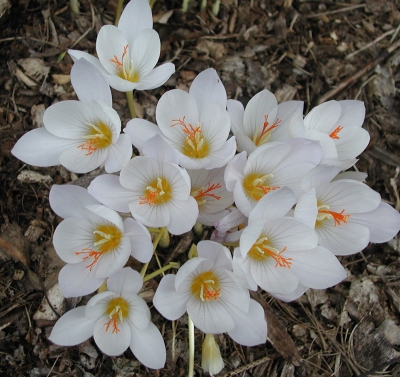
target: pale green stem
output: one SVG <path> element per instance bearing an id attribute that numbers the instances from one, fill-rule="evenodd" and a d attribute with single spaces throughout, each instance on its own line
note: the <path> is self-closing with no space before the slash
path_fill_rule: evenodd
<path id="1" fill-rule="evenodd" d="M 194 353 L 195 349 L 194 334 L 194 325 L 190 317 L 191 316 L 188 316 L 188 320 L 189 340 L 189 364 L 188 377 L 193 377 L 194 375 Z"/>
<path id="2" fill-rule="evenodd" d="M 170 244 L 170 236 L 167 230 L 163 234 L 163 235 L 159 242 L 159 246 L 163 248 L 167 248 Z"/>
<path id="3" fill-rule="evenodd" d="M 201 8 L 199 9 L 203 10 L 206 9 L 207 5 L 207 0 L 202 0 L 201 3 Z"/>
<path id="4" fill-rule="evenodd" d="M 154 253 L 158 245 L 158 244 L 164 233 L 165 232 L 167 231 L 165 227 L 161 228 L 159 233 L 153 243 L 153 253 Z M 140 273 L 143 279 L 144 275 L 145 276 L 149 263 L 146 263 L 143 267 Z"/>
<path id="5" fill-rule="evenodd" d="M 215 16 L 217 16 L 220 10 L 220 5 L 221 1 L 220 0 L 216 0 L 216 1 L 213 6 L 212 9 L 212 14 Z"/>
<path id="6" fill-rule="evenodd" d="M 190 0 L 183 0 L 182 3 L 182 10 L 183 12 L 187 12 L 188 8 L 188 7 Z"/>
<path id="7" fill-rule="evenodd" d="M 126 92 L 126 95 L 130 112 L 131 117 L 132 119 L 136 118 L 136 114 L 135 110 L 134 105 L 133 91 L 128 91 L 130 92 Z"/>
<path id="8" fill-rule="evenodd" d="M 172 268 L 178 268 L 180 267 L 180 263 L 176 262 L 170 262 L 169 264 L 148 275 L 143 278 L 143 282 L 150 280 L 160 274 L 162 274 L 166 271 Z"/>
<path id="9" fill-rule="evenodd" d="M 120 17 L 122 13 L 123 4 L 124 0 L 118 0 L 117 8 L 116 12 L 115 21 L 115 26 L 117 26 L 119 22 Z"/>
<path id="10" fill-rule="evenodd" d="M 148 231 L 151 233 L 159 233 L 161 230 L 158 228 L 147 227 Z"/>
<path id="11" fill-rule="evenodd" d="M 238 247 L 239 245 L 239 243 L 222 243 L 222 245 L 229 247 Z"/>

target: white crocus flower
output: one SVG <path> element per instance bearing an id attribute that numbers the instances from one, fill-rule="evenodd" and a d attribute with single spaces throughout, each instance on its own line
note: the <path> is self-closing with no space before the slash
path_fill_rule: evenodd
<path id="1" fill-rule="evenodd" d="M 226 332 L 235 341 L 243 345 L 252 346 L 266 342 L 267 327 L 262 306 L 250 298 L 248 290 L 241 285 L 232 270 L 232 258 L 228 248 L 211 241 L 202 241 L 197 245 L 198 257 L 191 259 L 182 266 L 176 275 L 167 275 L 162 279 L 154 297 L 153 303 L 157 310 L 167 319 L 176 320 L 187 311 L 195 326 L 207 334 L 216 334 Z"/>
<path id="2" fill-rule="evenodd" d="M 90 299 L 87 305 L 73 309 L 65 314 L 58 320 L 48 339 L 57 344 L 63 346 L 70 346 L 79 344 L 93 336 L 97 345 L 104 354 L 111 356 L 119 356 L 129 347 L 140 362 L 149 368 L 158 369 L 164 366 L 166 358 L 166 351 L 162 336 L 157 328 L 150 320 L 150 312 L 144 300 L 137 295 L 143 284 L 140 274 L 130 268 L 125 268 L 107 279 L 107 285 L 108 291 L 97 294 Z"/>
<path id="3" fill-rule="evenodd" d="M 254 151 L 257 147 L 271 141 L 283 141 L 289 138 L 298 137 L 304 137 L 305 131 L 303 119 L 303 101 L 292 101 L 284 102 L 278 105 L 275 95 L 267 90 L 263 90 L 250 99 L 245 110 L 239 101 L 235 100 L 228 100 L 227 105 L 228 110 L 231 120 L 231 125 L 232 131 L 236 138 L 239 150 L 245 151 L 249 154 Z"/>
<path id="4" fill-rule="evenodd" d="M 106 25 L 101 28 L 97 38 L 96 47 L 98 59 L 87 53 L 75 50 L 69 50 L 70 55 L 74 61 L 83 58 L 89 61 L 99 69 L 106 79 L 111 87 L 119 91 L 126 92 L 134 90 L 145 90 L 157 88 L 166 82 L 175 70 L 174 64 L 166 63 L 154 69 L 160 55 L 160 40 L 158 34 L 153 28 L 151 9 L 147 0 L 132 0 L 127 5 L 121 15 L 118 26 Z"/>
<path id="5" fill-rule="evenodd" d="M 303 195 L 299 199 L 294 212 L 294 216 L 316 231 L 318 238 L 318 243 L 336 255 L 349 255 L 360 251 L 367 246 L 368 242 L 385 242 L 394 236 L 398 231 L 400 222 L 398 213 L 389 206 L 381 203 L 380 195 L 364 184 L 360 182 L 348 179 L 340 179 L 330 182 L 336 174 L 338 169 L 332 168 L 316 169 L 316 172 L 302 187 L 310 189 Z"/>
<path id="6" fill-rule="evenodd" d="M 29 164 L 37 166 L 51 166 L 61 164 L 71 171 L 77 173 L 87 173 L 97 168 L 104 163 L 106 171 L 110 173 L 119 171 L 129 159 L 133 153 L 129 135 L 120 134 L 121 124 L 118 114 L 112 107 L 111 91 L 103 77 L 94 66 L 84 60 L 80 60 L 73 67 L 71 71 L 71 80 L 80 101 L 63 101 L 50 106 L 46 111 L 43 118 L 44 127 L 33 130 L 24 135 L 15 145 L 12 152 L 16 157 Z"/>
<path id="7" fill-rule="evenodd" d="M 324 103 L 311 110 L 304 119 L 304 123 L 306 130 L 306 137 L 312 139 L 320 141 L 324 154 L 321 163 L 337 166 L 344 170 L 355 164 L 357 156 L 362 153 L 368 144 L 370 139 L 369 133 L 362 127 L 365 115 L 365 107 L 362 101 L 351 100 L 337 101 L 332 100 Z"/>
<path id="8" fill-rule="evenodd" d="M 131 255 L 143 263 L 149 262 L 153 253 L 153 247 L 148 230 L 141 224 L 130 218 L 124 220 L 113 210 L 95 203 L 95 199 L 89 195 L 85 189 L 73 185 L 60 186 L 54 185 L 50 192 L 50 203 L 54 211 L 65 218 L 58 226 L 55 231 L 53 241 L 56 252 L 63 261 L 67 263 L 61 270 L 59 276 L 60 287 L 65 297 L 75 297 L 85 295 L 93 292 L 103 283 L 105 279 L 124 267 Z"/>
<path id="9" fill-rule="evenodd" d="M 281 143 L 276 142 L 264 144 L 255 149 L 246 160 L 246 152 L 242 152 L 234 157 L 228 164 L 225 171 L 225 180 L 227 189 L 233 192 L 236 205 L 243 214 L 248 216 L 256 204 L 262 197 L 270 192 L 282 187 L 287 186 L 293 190 L 298 194 L 303 176 L 320 162 L 321 154 L 321 147 L 318 142 L 306 139 L 299 139 L 293 138 Z"/>
<path id="10" fill-rule="evenodd" d="M 144 120 L 138 119 L 131 120 L 124 131 L 131 136 L 132 142 L 141 152 L 144 142 L 157 134 L 163 137 L 177 152 L 179 159 L 179 165 L 188 169 L 211 169 L 225 166 L 234 155 L 236 151 L 236 142 L 234 137 L 228 138 L 230 130 L 230 121 L 226 106 L 227 99 L 225 89 L 214 69 L 207 69 L 199 74 L 192 83 L 189 93 L 177 89 L 166 92 L 161 98 L 157 106 L 156 115 L 158 126 Z"/>
<path id="11" fill-rule="evenodd" d="M 191 195 L 197 202 L 199 209 L 199 218 L 196 220 L 202 224 L 211 226 L 229 213 L 227 209 L 233 202 L 233 196 L 231 192 L 227 191 L 224 180 L 224 168 L 207 170 L 205 169 L 191 170 L 187 170 L 188 173 L 191 180 Z"/>
<path id="12" fill-rule="evenodd" d="M 108 207 L 121 212 L 131 212 L 134 218 L 146 226 L 155 227 L 162 227 L 166 226 L 169 232 L 176 235 L 189 231 L 195 224 L 199 211 L 196 200 L 190 194 L 190 179 L 186 171 L 177 165 L 175 152 L 160 137 L 156 136 L 148 141 L 147 156 L 134 157 L 121 171 L 120 177 L 113 175 L 105 175 L 95 178 L 88 189 L 93 196 Z"/>
<path id="13" fill-rule="evenodd" d="M 318 238 L 313 230 L 293 217 L 283 217 L 292 207 L 295 202 L 295 195 L 289 188 L 283 188 L 262 198 L 251 212 L 248 225 L 241 234 L 239 248 L 235 249 L 234 259 L 244 272 L 250 289 L 255 290 L 258 286 L 268 292 L 284 295 L 291 294 L 301 286 L 319 289 L 326 288 L 338 283 L 346 277 L 345 271 L 334 255 L 322 247 L 317 247 Z"/>

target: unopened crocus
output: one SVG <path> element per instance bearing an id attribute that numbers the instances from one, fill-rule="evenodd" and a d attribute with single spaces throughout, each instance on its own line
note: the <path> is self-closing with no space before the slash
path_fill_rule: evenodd
<path id="1" fill-rule="evenodd" d="M 37 166 L 51 166 L 61 164 L 71 171 L 77 173 L 87 173 L 104 164 L 107 172 L 111 173 L 119 171 L 128 161 L 133 153 L 129 135 L 121 134 L 121 122 L 117 113 L 112 107 L 111 91 L 104 78 L 93 65 L 84 60 L 79 60 L 73 67 L 71 71 L 71 80 L 80 101 L 71 100 L 59 102 L 51 106 L 45 111 L 43 119 L 44 127 L 32 130 L 26 134 L 17 142 L 12 151 L 15 156 L 26 163 Z"/>
<path id="2" fill-rule="evenodd" d="M 90 299 L 87 305 L 73 309 L 65 314 L 58 320 L 49 337 L 53 343 L 63 346 L 72 346 L 83 342 L 93 336 L 97 345 L 104 354 L 111 356 L 119 356 L 129 347 L 140 362 L 149 368 L 158 369 L 164 366 L 166 358 L 166 351 L 162 336 L 157 328 L 150 320 L 150 312 L 144 300 L 137 295 L 143 284 L 142 278 L 139 273 L 129 268 L 124 269 L 109 277 L 107 281 L 107 291 L 97 294 Z"/>
<path id="3" fill-rule="evenodd" d="M 132 0 L 127 5 L 122 13 L 117 27 L 112 25 L 105 25 L 100 29 L 96 43 L 96 48 L 98 59 L 88 53 L 76 50 L 69 50 L 70 55 L 74 61 L 83 58 L 95 65 L 104 76 L 111 87 L 119 91 L 126 92 L 134 90 L 145 90 L 157 88 L 166 82 L 175 70 L 174 64 L 168 62 L 154 69 L 159 59 L 161 46 L 158 33 L 153 29 L 152 14 L 148 0 Z"/>

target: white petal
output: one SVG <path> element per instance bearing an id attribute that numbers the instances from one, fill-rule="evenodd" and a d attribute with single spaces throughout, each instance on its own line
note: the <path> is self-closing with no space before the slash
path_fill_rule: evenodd
<path id="1" fill-rule="evenodd" d="M 246 165 L 247 159 L 246 152 L 241 152 L 232 158 L 230 162 L 227 165 L 225 171 L 224 176 L 226 187 L 228 191 L 233 191 L 235 187 L 237 181 L 243 181 L 243 173 Z"/>
<path id="2" fill-rule="evenodd" d="M 129 258 L 131 251 L 131 246 L 129 238 L 125 236 L 122 236 L 118 247 L 103 254 L 102 254 L 97 263 L 96 277 L 105 278 L 123 269 Z"/>
<path id="3" fill-rule="evenodd" d="M 49 198 L 50 204 L 53 211 L 59 216 L 63 218 L 74 217 L 80 216 L 81 211 L 85 212 L 87 210 L 84 207 L 91 204 L 100 204 L 97 200 L 89 194 L 87 190 L 81 187 L 73 185 L 53 185 L 50 191 Z"/>
<path id="4" fill-rule="evenodd" d="M 95 277 L 96 266 L 91 270 L 87 267 L 90 262 L 86 261 L 81 262 L 76 264 L 68 264 L 64 266 L 61 270 L 59 274 L 59 281 L 60 287 L 62 292 L 65 297 L 77 297 L 86 295 L 91 293 L 98 289 L 104 281 L 104 279 L 100 279 Z"/>
<path id="5" fill-rule="evenodd" d="M 129 203 L 136 197 L 131 190 L 125 188 L 121 185 L 119 181 L 119 177 L 111 174 L 105 174 L 95 178 L 91 183 L 88 188 L 89 193 L 101 202 L 111 208 L 117 211 L 122 212 L 129 212 Z"/>
<path id="6" fill-rule="evenodd" d="M 106 323 L 110 320 L 108 316 L 104 316 L 96 322 L 93 335 L 96 343 L 102 352 L 109 356 L 116 356 L 120 355 L 129 347 L 131 340 L 131 332 L 129 323 L 127 320 L 123 320 L 123 322 L 118 324 L 119 331 L 113 331 L 113 327 L 111 324 L 106 332 Z"/>
<path id="7" fill-rule="evenodd" d="M 121 134 L 118 139 L 117 142 L 111 145 L 108 150 L 108 155 L 105 161 L 105 169 L 107 173 L 112 173 L 120 171 L 128 162 L 132 156 L 132 148 L 131 139 L 129 135 Z"/>
<path id="8" fill-rule="evenodd" d="M 235 324 L 232 318 L 221 302 L 218 300 L 202 301 L 198 298 L 192 296 L 188 301 L 187 308 L 188 314 L 191 318 L 195 326 L 205 333 L 212 334 L 217 334 L 230 331 L 234 328 Z"/>
<path id="9" fill-rule="evenodd" d="M 275 261 L 269 259 L 264 262 L 259 262 L 251 261 L 251 272 L 252 276 L 257 284 L 259 286 L 266 291 L 275 293 L 284 294 L 290 293 L 292 291 L 296 288 L 299 282 L 297 278 L 289 268 L 275 267 Z"/>
<path id="10" fill-rule="evenodd" d="M 81 57 L 73 66 L 71 70 L 71 82 L 80 101 L 91 104 L 92 100 L 96 100 L 104 102 L 108 106 L 112 107 L 112 100 L 111 91 L 107 82 L 102 73 L 93 64 Z"/>
<path id="11" fill-rule="evenodd" d="M 268 121 L 271 126 L 275 121 L 278 110 L 278 106 L 276 98 L 274 94 L 269 91 L 265 89 L 254 96 L 248 103 L 245 110 L 244 115 L 243 124 L 244 128 L 243 133 L 251 138 L 255 136 L 258 137 L 260 134 L 263 127 L 264 122 Z"/>
<path id="12" fill-rule="evenodd" d="M 186 134 L 183 130 L 183 126 L 178 121 L 184 122 L 187 126 L 191 125 L 195 128 L 199 120 L 199 115 L 195 99 L 191 97 L 188 93 L 178 89 L 167 91 L 160 99 L 156 109 L 156 116 L 157 122 L 161 130 L 171 142 L 175 148 L 181 151 L 182 147 L 185 143 L 186 139 Z"/>
<path id="13" fill-rule="evenodd" d="M 196 201 L 193 197 L 189 196 L 188 200 L 182 201 L 171 201 L 166 204 L 170 213 L 170 222 L 166 225 L 169 232 L 174 235 L 179 235 L 187 232 L 193 227 L 196 222 L 198 215 L 198 206 Z"/>
<path id="14" fill-rule="evenodd" d="M 164 162 L 169 162 L 174 164 L 178 164 L 179 160 L 178 154 L 174 148 L 169 144 L 165 141 L 161 135 L 157 133 L 149 139 L 143 144 L 143 154 L 146 156 L 151 157 L 158 161 L 161 165 Z"/>
<path id="15" fill-rule="evenodd" d="M 59 157 L 61 153 L 72 145 L 77 145 L 76 141 L 74 140 L 60 138 L 50 133 L 45 127 L 32 130 L 22 136 L 16 143 L 11 151 L 13 155 L 25 163 L 35 166 L 45 167 L 50 166 L 59 165 L 60 163 Z"/>
<path id="16" fill-rule="evenodd" d="M 58 345 L 63 346 L 69 346 L 76 345 L 83 342 L 88 339 L 93 335 L 96 319 L 85 317 L 85 306 L 82 306 L 69 311 L 60 318 L 54 326 L 50 335 L 49 340 Z"/>
<path id="17" fill-rule="evenodd" d="M 334 220 L 323 220 L 323 224 L 315 228 L 319 239 L 318 244 L 326 248 L 336 255 L 349 255 L 354 254 L 362 250 L 368 245 L 370 233 L 367 227 L 353 223 L 341 224 L 343 225 L 334 227 Z"/>
<path id="18" fill-rule="evenodd" d="M 139 330 L 135 326 L 131 326 L 132 339 L 131 340 L 130 347 L 133 353 L 140 362 L 148 368 L 159 369 L 164 367 L 166 359 L 166 351 L 163 338 L 155 325 L 151 322 L 149 322 L 148 328 Z"/>
<path id="19" fill-rule="evenodd" d="M 123 35 L 120 29 L 113 25 L 104 25 L 100 30 L 98 34 L 96 45 L 96 50 L 100 61 L 103 66 L 108 73 L 112 75 L 117 75 L 118 73 L 116 63 L 112 62 L 112 60 L 117 59 L 122 63 L 122 58 L 124 55 L 125 50 L 124 49 L 128 48 L 128 42 L 127 38 Z"/>
<path id="20" fill-rule="evenodd" d="M 235 342 L 245 346 L 253 346 L 265 343 L 267 339 L 267 324 L 265 318 L 264 311 L 261 305 L 255 301 L 251 299 L 249 309 L 247 313 L 238 310 L 231 313 L 232 316 L 235 322 L 235 326 L 233 330 L 229 331 L 228 334 Z"/>
<path id="21" fill-rule="evenodd" d="M 89 154 L 84 150 L 78 147 L 73 147 L 64 151 L 60 156 L 60 163 L 64 166 L 69 170 L 76 173 L 87 173 L 99 167 L 106 159 L 108 155 L 108 149 L 98 149 L 91 154 Z"/>
<path id="22" fill-rule="evenodd" d="M 244 108 L 242 103 L 236 100 L 229 99 L 227 102 L 227 108 L 231 121 L 231 129 L 233 134 L 235 135 L 239 132 L 243 133 L 243 124 Z"/>
<path id="23" fill-rule="evenodd" d="M 130 59 L 133 61 L 135 69 L 138 73 L 140 82 L 141 77 L 146 77 L 153 69 L 157 63 L 160 55 L 160 45 L 161 47 L 160 39 L 158 34 L 155 30 L 151 29 L 143 29 L 137 36 L 131 46 L 130 53 Z"/>
<path id="24" fill-rule="evenodd" d="M 379 243 L 387 242 L 397 235 L 400 229 L 400 215 L 397 210 L 396 210 L 387 203 L 381 202 L 377 208 L 373 211 L 360 214 L 354 214 L 350 216 L 349 222 L 354 222 L 367 227 L 370 232 L 370 242 Z"/>
<path id="25" fill-rule="evenodd" d="M 234 136 L 226 141 L 221 148 L 217 150 L 210 153 L 208 157 L 211 161 L 204 167 L 207 169 L 213 169 L 222 167 L 226 165 L 232 158 L 236 152 L 236 140 Z"/>
<path id="26" fill-rule="evenodd" d="M 317 249 L 285 253 L 285 257 L 290 257 L 292 260 L 291 270 L 299 280 L 300 284 L 315 289 L 325 289 L 337 284 L 347 277 L 346 272 L 336 257 L 328 250 L 318 245 Z"/>
<path id="27" fill-rule="evenodd" d="M 302 222 L 311 228 L 314 229 L 317 216 L 318 212 L 317 203 L 317 199 L 315 193 L 315 189 L 313 189 L 308 192 L 300 197 L 296 205 L 294 212 L 294 217 Z"/>
<path id="28" fill-rule="evenodd" d="M 260 236 L 262 231 L 264 227 L 264 222 L 260 221 L 260 222 L 255 223 L 248 226 L 244 228 L 240 238 L 240 250 L 243 257 L 244 258 L 247 254 L 250 249 L 254 244 Z"/>
<path id="29" fill-rule="evenodd" d="M 61 259 L 67 263 L 78 263 L 82 261 L 82 256 L 75 254 L 86 248 L 93 248 L 93 233 L 95 226 L 86 219 L 75 217 L 69 217 L 59 224 L 54 233 L 53 242 L 55 250 Z"/>
<path id="30" fill-rule="evenodd" d="M 271 295 L 272 296 L 284 302 L 289 302 L 295 300 L 304 294 L 308 289 L 308 287 L 306 287 L 300 284 L 298 284 L 297 288 L 291 292 L 287 294 L 284 294 L 270 293 Z"/>
<path id="31" fill-rule="evenodd" d="M 198 256 L 204 258 L 214 261 L 214 267 L 220 267 L 224 268 L 228 270 L 232 270 L 232 257 L 228 248 L 218 243 L 212 241 L 204 240 L 197 243 L 197 248 Z"/>
<path id="32" fill-rule="evenodd" d="M 131 246 L 131 255 L 136 259 L 142 263 L 146 263 L 149 262 L 153 254 L 153 245 L 151 240 L 151 236 L 149 232 L 146 227 L 141 224 L 133 219 L 127 218 L 124 222 L 125 231 L 125 235 L 130 238 Z"/>
<path id="33" fill-rule="evenodd" d="M 136 88 L 138 90 L 148 90 L 157 88 L 164 84 L 170 77 L 175 71 L 175 65 L 172 63 L 165 63 L 155 68 L 138 82 Z"/>
<path id="34" fill-rule="evenodd" d="M 370 140 L 370 136 L 368 132 L 364 129 L 359 127 L 346 127 L 341 130 L 339 134 L 340 138 L 334 141 L 337 149 L 338 155 L 339 160 L 350 159 L 356 157 L 363 152 L 368 145 Z"/>
<path id="35" fill-rule="evenodd" d="M 251 202 L 249 198 L 244 191 L 242 184 L 242 182 L 238 181 L 234 189 L 234 198 L 236 206 L 240 211 L 242 213 L 247 217 L 249 217 L 256 203 L 253 199 Z"/>
<path id="36" fill-rule="evenodd" d="M 195 99 L 198 107 L 199 113 L 205 110 L 209 103 L 215 101 L 219 102 L 225 109 L 227 102 L 227 97 L 225 88 L 220 79 L 216 71 L 212 68 L 208 68 L 197 75 L 193 81 L 190 88 L 189 92 L 191 96 Z"/>
<path id="37" fill-rule="evenodd" d="M 343 100 L 338 102 L 341 107 L 341 115 L 338 121 L 337 125 L 340 125 L 346 127 L 350 126 L 351 127 L 361 127 L 364 121 L 365 115 L 365 106 L 363 101 L 351 100 Z"/>
<path id="38" fill-rule="evenodd" d="M 281 120 L 281 122 L 271 135 L 271 141 L 283 141 L 289 138 L 297 137 L 300 138 L 305 138 L 305 130 L 303 118 L 303 113 L 304 101 L 288 101 L 279 104 L 278 107 L 277 119 Z"/>
<path id="39" fill-rule="evenodd" d="M 144 143 L 152 137 L 157 134 L 162 134 L 158 126 L 144 119 L 134 118 L 128 122 L 126 127 L 124 130 L 125 134 L 130 135 L 132 144 L 141 152 L 143 148 Z"/>
<path id="40" fill-rule="evenodd" d="M 153 299 L 153 304 L 158 311 L 166 318 L 170 320 L 175 320 L 179 318 L 186 312 L 187 302 L 190 296 L 190 290 L 181 291 L 177 292 L 175 288 L 175 283 L 176 275 L 169 274 L 162 278 Z"/>
<path id="41" fill-rule="evenodd" d="M 189 260 L 180 267 L 177 273 L 175 283 L 175 289 L 181 291 L 185 290 L 191 283 L 189 275 L 193 272 L 198 268 L 204 271 L 208 269 L 207 268 L 211 269 L 213 265 L 213 262 L 204 258 L 200 257 L 196 257 Z"/>
<path id="42" fill-rule="evenodd" d="M 76 63 L 82 58 L 86 60 L 97 68 L 103 75 L 107 75 L 108 73 L 104 68 L 100 62 L 99 59 L 85 52 L 77 50 L 69 49 L 68 52 L 74 63 Z"/>
<path id="43" fill-rule="evenodd" d="M 259 200 L 254 208 L 250 214 L 249 219 L 249 224 L 259 221 L 268 221 L 272 219 L 285 216 L 295 203 L 296 202 L 296 198 L 293 192 L 290 188 L 286 187 L 282 187 L 281 189 L 275 190 L 264 196 Z"/>
<path id="44" fill-rule="evenodd" d="M 245 151 L 250 155 L 257 147 L 251 139 L 243 133 L 242 132 L 238 132 L 234 135 L 237 141 L 237 146 L 239 151 Z"/>
<path id="45" fill-rule="evenodd" d="M 126 6 L 122 13 L 118 24 L 118 28 L 122 31 L 126 39 L 130 41 L 135 39 L 138 34 L 143 30 L 148 28 L 152 29 L 153 25 L 151 9 L 147 0 L 135 0 L 129 2 Z"/>
<path id="46" fill-rule="evenodd" d="M 109 277 L 107 281 L 107 286 L 109 290 L 116 292 L 120 294 L 125 293 L 135 294 L 139 292 L 143 284 L 143 280 L 140 274 L 136 271 L 128 267 L 123 269 L 117 273 Z"/>
<path id="47" fill-rule="evenodd" d="M 328 101 L 312 109 L 310 113 L 306 116 L 304 120 L 306 129 L 316 129 L 321 132 L 325 133 L 329 133 L 334 127 L 340 117 L 341 113 L 341 108 L 340 104 L 336 101 Z"/>

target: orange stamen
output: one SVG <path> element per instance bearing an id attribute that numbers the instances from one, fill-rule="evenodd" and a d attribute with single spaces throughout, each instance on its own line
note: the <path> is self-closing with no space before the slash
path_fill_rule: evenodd
<path id="1" fill-rule="evenodd" d="M 220 183 L 210 185 L 212 184 L 208 183 L 208 185 L 207 189 L 203 189 L 199 190 L 196 196 L 193 197 L 196 199 L 196 200 L 202 197 L 207 196 L 215 198 L 216 200 L 220 200 L 221 198 L 222 197 L 211 193 L 210 192 L 221 187 Z"/>
<path id="2" fill-rule="evenodd" d="M 329 136 L 330 137 L 333 139 L 339 139 L 340 137 L 338 136 L 339 132 L 344 128 L 342 126 L 338 126 L 335 130 L 330 133 Z"/>
<path id="3" fill-rule="evenodd" d="M 282 253 L 286 251 L 287 248 L 285 246 L 280 252 L 276 253 L 272 251 L 267 247 L 260 246 L 260 247 L 266 254 L 274 259 L 275 259 L 276 263 L 275 267 L 279 266 L 280 267 L 287 268 L 291 268 L 292 260 L 292 258 L 285 258 L 281 256 Z"/>
<path id="4" fill-rule="evenodd" d="M 221 287 L 215 290 L 211 287 L 209 287 L 207 283 L 204 283 L 203 286 L 203 299 L 206 301 L 210 301 L 210 299 L 217 300 L 220 296 Z"/>
<path id="5" fill-rule="evenodd" d="M 88 156 L 94 153 L 98 148 L 96 139 L 90 139 L 77 147 L 84 151 L 87 151 L 86 156 Z"/>
<path id="6" fill-rule="evenodd" d="M 87 255 L 82 258 L 82 260 L 86 260 L 90 258 L 93 258 L 93 260 L 90 264 L 85 267 L 88 268 L 92 271 L 92 269 L 95 264 L 99 259 L 103 252 L 99 252 L 91 249 L 89 248 L 85 248 L 80 252 L 75 252 L 76 255 L 87 254 Z M 88 251 L 83 251 L 86 250 Z"/>
<path id="7" fill-rule="evenodd" d="M 280 119 L 276 119 L 274 123 L 270 126 L 269 125 L 268 119 L 268 115 L 265 115 L 265 120 L 263 124 L 263 127 L 260 134 L 257 138 L 255 142 L 256 145 L 259 145 L 260 142 L 265 135 L 270 132 L 274 129 L 278 127 L 281 122 L 281 120 Z"/>
<path id="8" fill-rule="evenodd" d="M 110 62 L 114 63 L 116 66 L 116 67 L 118 70 L 122 68 L 123 64 L 123 61 L 127 53 L 128 47 L 128 45 L 125 45 L 124 48 L 124 50 L 122 54 L 121 60 L 120 62 L 116 55 L 114 55 L 113 59 L 110 59 Z"/>
<path id="9" fill-rule="evenodd" d="M 349 214 L 343 214 L 345 210 L 343 209 L 340 213 L 327 210 L 319 210 L 319 213 L 323 213 L 326 214 L 331 215 L 334 220 L 335 224 L 335 228 L 338 224 L 339 227 L 341 225 L 341 221 L 342 222 L 347 224 L 350 216 Z"/>
<path id="10" fill-rule="evenodd" d="M 114 314 L 110 320 L 111 321 L 109 321 L 105 323 L 106 327 L 106 331 L 108 331 L 109 328 L 112 323 L 113 329 L 112 333 L 118 333 L 120 331 L 118 327 L 118 323 L 119 325 L 120 323 L 116 317 L 117 317 L 117 313 L 115 314 Z"/>

